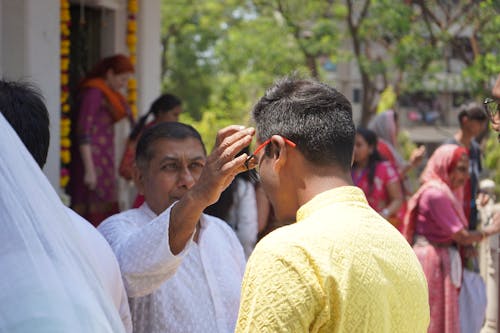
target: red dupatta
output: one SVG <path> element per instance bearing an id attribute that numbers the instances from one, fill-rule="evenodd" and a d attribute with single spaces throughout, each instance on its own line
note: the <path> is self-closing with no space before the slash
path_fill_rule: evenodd
<path id="1" fill-rule="evenodd" d="M 114 121 L 117 122 L 127 116 L 131 116 L 130 111 L 127 104 L 125 99 L 122 94 L 111 89 L 102 78 L 91 78 L 83 82 L 82 87 L 87 88 L 95 88 L 100 90 L 104 95 L 109 104 L 109 111 Z"/>

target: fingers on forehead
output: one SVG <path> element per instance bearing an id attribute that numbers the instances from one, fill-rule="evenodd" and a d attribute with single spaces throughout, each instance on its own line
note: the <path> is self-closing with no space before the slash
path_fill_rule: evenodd
<path id="1" fill-rule="evenodd" d="M 244 147 L 248 146 L 251 142 L 252 138 L 249 134 L 239 133 L 235 133 L 229 137 L 225 138 L 221 144 L 220 143 L 219 149 L 222 155 L 227 157 L 232 160 Z"/>
<path id="2" fill-rule="evenodd" d="M 239 125 L 230 125 L 218 131 L 217 136 L 217 140 L 218 142 L 222 142 L 225 138 L 235 133 L 240 132 L 246 127 Z"/>

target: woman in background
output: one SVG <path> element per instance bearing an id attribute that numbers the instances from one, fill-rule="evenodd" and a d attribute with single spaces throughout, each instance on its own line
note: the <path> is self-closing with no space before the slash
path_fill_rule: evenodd
<path id="1" fill-rule="evenodd" d="M 399 130 L 398 119 L 397 113 L 392 110 L 387 110 L 377 115 L 369 122 L 368 127 L 370 130 L 374 131 L 378 138 L 377 148 L 381 156 L 388 161 L 390 161 L 396 168 L 402 180 L 409 171 L 419 165 L 423 158 L 425 153 L 425 146 L 420 146 L 412 151 L 409 162 L 405 161 L 399 152 L 397 138 Z"/>
<path id="2" fill-rule="evenodd" d="M 428 282 L 431 319 L 428 333 L 445 333 L 460 332 L 459 303 L 459 290 L 462 280 L 462 267 L 458 247 L 478 242 L 500 231 L 500 221 L 496 221 L 479 231 L 467 230 L 468 223 L 463 210 L 462 201 L 464 184 L 468 177 L 468 153 L 464 147 L 450 144 L 446 144 L 439 147 L 430 158 L 421 177 L 422 185 L 409 202 L 407 214 L 405 218 L 403 233 L 411 244 L 422 266 Z"/>
<path id="3" fill-rule="evenodd" d="M 418 166 L 425 156 L 425 146 L 421 146 L 413 150 L 408 162 L 402 157 L 398 150 L 398 143 L 397 138 L 399 130 L 398 118 L 397 113 L 392 110 L 387 110 L 375 116 L 368 124 L 368 128 L 375 132 L 378 138 L 377 149 L 382 158 L 390 162 L 397 172 L 399 177 L 403 195 L 403 202 L 394 218 L 397 220 L 395 224 L 401 226 L 406 212 L 407 200 L 413 191 L 407 179 L 408 172 Z"/>
<path id="4" fill-rule="evenodd" d="M 115 173 L 114 124 L 124 118 L 128 118 L 132 123 L 133 119 L 125 99 L 121 92 L 127 85 L 130 75 L 134 72 L 134 68 L 128 57 L 121 55 L 115 55 L 103 59 L 89 72 L 80 85 L 79 104 L 73 123 L 75 127 L 73 142 L 76 143 L 72 152 L 73 159 L 70 168 L 71 175 L 68 190 L 71 197 L 71 205 L 74 210 L 96 226 L 106 218 L 118 212 L 117 185 Z"/>
<path id="5" fill-rule="evenodd" d="M 403 195 L 398 175 L 396 171 L 389 162 L 383 160 L 380 155 L 377 149 L 377 136 L 373 131 L 363 128 L 358 128 L 355 139 L 354 162 L 351 173 L 354 184 L 363 190 L 371 207 L 392 223 L 395 224 L 397 220 L 395 217 L 403 201 Z"/>

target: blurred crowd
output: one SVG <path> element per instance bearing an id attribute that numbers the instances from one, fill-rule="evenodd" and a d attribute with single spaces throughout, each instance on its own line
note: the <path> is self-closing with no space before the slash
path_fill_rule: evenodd
<path id="1" fill-rule="evenodd" d="M 71 178 L 67 191 L 71 199 L 71 209 L 62 207 L 47 182 L 40 182 L 48 148 L 48 113 L 36 88 L 28 84 L 1 81 L 0 89 L 3 141 L 18 149 L 21 145 L 8 128 L 10 124 L 38 165 L 29 162 L 29 155 L 5 148 L 1 170 L 4 193 L 1 203 L 5 225 L 16 220 L 16 241 L 2 243 L 0 253 L 7 253 L 10 247 L 27 244 L 10 257 L 0 254 L 1 265 L 16 273 L 15 262 L 33 268 L 29 278 L 21 279 L 15 273 L 9 279 L 15 288 L 0 287 L 0 303 L 15 303 L 10 312 L 1 305 L 0 331 L 28 332 L 35 321 L 39 332 L 74 331 L 74 326 L 88 332 L 248 332 L 279 331 L 283 332 L 373 331 L 479 332 L 484 322 L 486 302 L 476 305 L 482 294 L 464 295 L 479 272 L 477 245 L 500 231 L 500 212 L 482 221 L 481 208 L 495 201 L 494 195 L 482 186 L 484 146 L 475 139 L 484 136 L 490 125 L 499 132 L 500 77 L 482 104 L 472 101 L 461 105 L 457 117 L 460 129 L 433 151 L 419 145 L 405 157 L 398 142 L 400 127 L 396 109 L 375 113 L 366 127 L 353 125 L 349 101 L 334 89 L 309 81 L 283 81 L 270 89 L 252 111 L 257 128 L 232 125 L 218 131 L 215 147 L 208 152 L 198 131 L 178 120 L 183 111 L 182 100 L 173 94 L 163 93 L 140 118 L 135 120 L 121 92 L 135 68 L 126 56 L 116 55 L 101 60 L 80 82 L 73 122 Z M 127 210 L 118 206 L 118 176 L 133 184 L 137 197 Z M 120 121 L 129 121 L 131 132 L 123 146 L 123 155 L 116 159 L 114 125 Z M 19 197 L 40 187 L 37 199 L 12 201 L 12 195 Z M 324 195 L 342 188 L 335 196 L 353 201 L 349 206 Z M 323 228 L 308 220 L 331 221 L 344 226 Z M 48 262 L 43 268 L 28 259 L 35 252 Z M 36 306 L 53 297 L 55 305 L 41 310 Z M 319 109 L 332 119 L 328 125 L 314 113 Z M 9 167 L 24 175 L 11 183 Z M 303 226 L 303 218 L 320 232 L 313 234 Z M 387 317 L 370 328 L 371 318 Z M 417 175 L 416 189 L 409 180 L 409 174 Z M 331 124 L 351 119 L 346 125 Z M 67 284 L 70 278 L 75 279 L 74 287 Z M 378 294 L 367 290 L 376 285 Z M 328 202 L 328 212 L 319 207 Z M 17 304 L 27 311 L 15 311 Z M 362 259 L 351 258 L 351 251 Z M 56 288 L 57 281 L 66 281 Z"/>

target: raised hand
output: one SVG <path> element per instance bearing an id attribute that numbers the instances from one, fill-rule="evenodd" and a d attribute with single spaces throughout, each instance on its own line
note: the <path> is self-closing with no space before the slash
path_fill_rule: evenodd
<path id="1" fill-rule="evenodd" d="M 236 175 L 242 171 L 246 171 L 245 162 L 247 155 L 243 154 L 237 157 L 236 156 L 242 149 L 250 144 L 255 132 L 255 128 L 245 128 L 241 126 L 232 125 L 220 130 L 217 135 L 215 145 L 211 154 L 207 157 L 207 161 L 198 182 L 194 185 L 190 192 L 201 200 L 208 206 L 216 202 L 221 194 L 231 183 Z"/>

